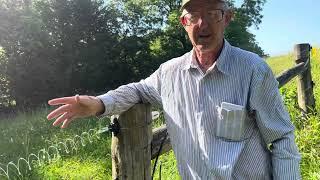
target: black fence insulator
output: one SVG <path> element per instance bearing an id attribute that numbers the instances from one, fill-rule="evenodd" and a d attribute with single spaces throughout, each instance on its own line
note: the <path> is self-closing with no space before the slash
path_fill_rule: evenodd
<path id="1" fill-rule="evenodd" d="M 120 125 L 117 118 L 115 118 L 112 123 L 108 126 L 109 131 L 113 133 L 114 133 L 115 137 L 120 131 Z"/>

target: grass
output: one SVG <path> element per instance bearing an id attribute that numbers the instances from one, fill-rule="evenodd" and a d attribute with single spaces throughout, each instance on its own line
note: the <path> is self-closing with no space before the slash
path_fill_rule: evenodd
<path id="1" fill-rule="evenodd" d="M 4 168 L 11 161 L 17 164 L 18 158 L 26 158 L 31 153 L 39 154 L 38 153 L 40 149 L 47 148 L 52 144 L 63 142 L 69 138 L 73 138 L 77 135 L 81 135 L 81 133 L 90 129 L 99 129 L 109 124 L 109 119 L 104 119 L 99 121 L 95 118 L 91 118 L 74 122 L 72 126 L 67 130 L 63 130 L 59 128 L 52 127 L 51 122 L 49 122 L 45 119 L 46 115 L 50 110 L 46 108 L 41 108 L 43 109 L 27 113 L 19 113 L 18 117 L 11 119 L 4 119 L 0 121 L 0 148 L 0 167 Z M 87 137 L 83 135 L 84 143 L 88 145 L 83 147 L 79 140 L 76 140 L 78 149 L 77 152 L 68 153 L 59 146 L 61 150 L 61 158 L 55 160 L 50 163 L 43 161 L 40 166 L 35 162 L 32 172 L 29 171 L 24 175 L 26 179 L 79 179 L 76 177 L 82 177 L 86 179 L 110 179 L 111 171 L 111 159 L 109 155 L 110 153 L 110 135 L 103 135 L 99 138 L 101 139 L 93 138 L 91 145 Z M 11 165 L 11 177 L 14 177 L 17 172 Z M 27 166 L 22 165 L 22 166 L 24 172 Z M 4 178 L 0 175 L 0 179 Z"/>
<path id="2" fill-rule="evenodd" d="M 284 98 L 284 100 L 296 129 L 295 133 L 296 137 L 296 142 L 298 146 L 300 152 L 302 156 L 301 164 L 301 171 L 303 179 L 317 180 L 320 179 L 320 113 L 319 115 L 320 109 L 320 50 L 318 47 L 316 50 L 317 53 L 312 54 L 311 58 L 312 74 L 312 78 L 315 83 L 314 90 L 314 94 L 316 101 L 316 112 L 310 114 L 305 118 L 301 117 L 300 111 L 296 109 L 298 108 L 297 96 L 297 90 L 296 79 L 294 79 L 283 87 L 280 90 Z M 294 58 L 293 54 L 290 54 L 286 56 L 281 56 L 269 58 L 267 62 L 271 67 L 275 75 L 279 75 L 283 71 L 289 68 L 294 66 Z"/>
<path id="3" fill-rule="evenodd" d="M 63 130 L 53 127 L 45 118 L 50 109 L 46 108 L 41 109 L 26 113 L 22 112 L 15 118 L 5 119 L 0 120 L 0 167 L 4 168 L 11 161 L 16 163 L 19 157 L 25 158 L 31 153 L 35 153 L 44 148 L 48 148 L 50 145 L 49 141 L 54 144 L 79 135 L 84 131 L 89 131 L 89 129 L 99 129 L 106 126 L 110 121 L 107 119 L 98 120 L 95 118 L 91 118 L 74 122 L 68 130 Z M 39 165 L 35 162 L 31 171 L 27 171 L 26 166 L 21 166 L 24 175 L 24 179 L 111 179 L 110 135 L 101 135 L 100 139 L 94 138 L 91 144 L 86 140 L 87 145 L 82 147 L 79 143 L 77 152 L 68 153 L 64 152 L 60 158 L 56 158 L 50 162 L 44 161 Z M 300 113 L 297 109 L 297 96 L 295 79 L 279 90 L 283 95 L 285 103 L 288 109 L 293 122 L 296 127 L 296 141 L 302 155 L 301 168 L 303 179 L 320 179 L 320 114 L 316 112 L 310 115 L 306 118 L 301 117 Z M 159 179 L 159 167 L 161 163 L 161 178 L 167 180 L 180 179 L 176 166 L 176 160 L 172 151 L 167 154 L 160 157 L 154 179 Z M 294 58 L 292 54 L 270 58 L 266 61 L 272 68 L 276 75 L 289 68 L 294 66 Z M 315 83 L 314 94 L 316 98 L 316 109 L 320 111 L 320 52 L 312 57 L 312 75 Z M 17 172 L 11 167 L 11 177 L 18 178 Z M 161 125 L 163 120 L 154 121 L 154 127 Z M 5 176 L 0 176 L 1 180 Z"/>

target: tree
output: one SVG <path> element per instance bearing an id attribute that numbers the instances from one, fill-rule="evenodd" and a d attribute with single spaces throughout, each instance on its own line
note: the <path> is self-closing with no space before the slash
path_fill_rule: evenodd
<path id="1" fill-rule="evenodd" d="M 0 47 L 0 109 L 4 107 L 8 107 L 10 104 L 10 96 L 8 84 L 8 78 L 6 73 L 7 71 L 7 67 L 8 61 L 6 56 L 5 53 L 4 49 Z M 1 109 L 0 111 L 1 113 Z"/>
<path id="2" fill-rule="evenodd" d="M 249 32 L 248 28 L 252 26 L 258 27 L 262 20 L 263 16 L 262 14 L 261 16 L 262 6 L 265 4 L 266 0 L 245 0 L 243 4 L 238 8 L 234 7 L 234 1 L 232 0 L 229 4 L 234 10 L 234 19 L 226 30 L 225 35 L 226 39 L 233 45 L 244 49 L 250 51 L 254 52 L 261 56 L 265 55 L 263 50 L 259 46 L 255 39 L 255 35 Z"/>
<path id="3" fill-rule="evenodd" d="M 7 61 L 6 62 L 5 76 L 9 90 L 10 97 L 16 101 L 18 106 L 28 105 L 31 104 L 26 102 L 36 101 L 37 102 L 40 96 L 37 92 L 47 93 L 46 89 L 43 89 L 46 80 L 44 75 L 50 73 L 50 65 L 42 62 L 42 58 L 46 57 L 45 49 L 46 49 L 47 36 L 41 32 L 41 22 L 39 22 L 32 10 L 30 1 L 20 1 L 16 0 L 12 1 L 6 0 L 2 0 L 0 8 L 0 23 L 2 24 L 0 40 L 0 44 L 4 48 Z M 38 86 L 42 91 L 37 91 Z"/>
<path id="4" fill-rule="evenodd" d="M 124 18 L 122 20 L 124 27 L 128 27 L 126 31 L 128 36 L 129 35 L 133 34 L 137 36 L 143 36 L 149 39 L 149 49 L 153 59 L 158 59 L 156 65 L 169 59 L 180 55 L 190 50 L 192 47 L 179 21 L 180 11 L 180 1 L 176 0 L 154 0 L 150 1 L 140 0 L 122 0 L 120 1 L 116 1 L 117 7 L 121 7 L 122 13 L 126 16 L 130 16 L 130 19 Z M 248 28 L 252 26 L 258 27 L 262 19 L 261 10 L 266 0 L 245 0 L 243 4 L 237 9 L 234 5 L 234 0 L 227 1 L 234 11 L 234 18 L 230 25 L 226 30 L 225 35 L 226 38 L 231 44 L 247 50 L 252 51 L 262 56 L 264 55 L 264 53 L 257 43 L 253 34 L 248 31 Z M 139 32 L 134 30 L 139 29 Z"/>
<path id="5" fill-rule="evenodd" d="M 78 0 L 68 1 L 62 1 L 48 0 L 29 2 L 2 0 L 2 5 L 0 11 L 0 23 L 4 25 L 0 30 L 4 36 L 0 36 L 0 43 L 5 50 L 8 59 L 8 63 L 6 75 L 8 79 L 11 97 L 17 102 L 17 106 L 22 107 L 32 107 L 44 102 L 51 98 L 59 96 L 68 95 L 84 91 L 84 89 L 93 91 L 102 87 L 105 82 L 102 77 L 110 76 L 111 80 L 117 78 L 112 76 L 113 59 L 116 53 L 110 53 L 114 50 L 118 40 L 118 30 L 116 16 L 109 16 L 116 13 L 114 10 L 103 6 L 103 1 Z M 107 74 L 105 69 L 112 69 Z M 88 81 L 88 76 L 93 78 Z M 95 81 L 95 79 L 101 79 L 101 81 Z"/>
<path id="6" fill-rule="evenodd" d="M 100 0 L 0 0 L 0 45 L 4 48 L 0 58 L 0 92 L 6 94 L 0 101 L 5 102 L 5 98 L 16 101 L 17 107 L 32 107 L 42 103 L 53 97 L 72 95 L 77 93 L 92 94 L 105 92 L 122 84 L 139 80 L 149 75 L 157 69 L 161 63 L 189 51 L 192 47 L 185 32 L 179 21 L 181 0 L 112 0 L 108 1 Z M 241 7 L 235 9 L 233 1 L 228 2 L 235 10 L 235 18 L 225 33 L 226 39 L 232 44 L 257 53 L 263 56 L 263 51 L 255 41 L 255 36 L 247 30 L 252 26 L 258 27 L 261 22 L 262 17 L 260 13 L 265 0 L 245 0 Z"/>

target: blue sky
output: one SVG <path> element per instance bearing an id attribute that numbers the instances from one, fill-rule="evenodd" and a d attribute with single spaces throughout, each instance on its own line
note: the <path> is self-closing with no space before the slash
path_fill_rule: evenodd
<path id="1" fill-rule="evenodd" d="M 292 51 L 294 44 L 301 43 L 309 43 L 314 46 L 320 46 L 320 0 L 267 0 L 266 4 L 264 5 L 262 13 L 264 16 L 260 25 L 259 28 L 260 29 L 250 28 L 251 32 L 256 35 L 256 40 L 266 53 L 272 55 L 272 56 L 277 55 L 286 54 Z M 236 0 L 236 4 L 240 4 L 243 0 Z"/>

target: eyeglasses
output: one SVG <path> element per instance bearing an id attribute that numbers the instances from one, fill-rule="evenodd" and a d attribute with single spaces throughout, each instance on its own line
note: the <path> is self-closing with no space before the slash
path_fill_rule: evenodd
<path id="1" fill-rule="evenodd" d="M 198 24 L 201 17 L 201 13 L 199 12 L 189 12 L 182 17 L 186 26 L 188 26 Z M 207 11 L 206 16 L 210 22 L 215 23 L 216 23 L 220 22 L 223 18 L 224 14 L 224 10 L 220 9 L 215 9 L 213 10 Z"/>

